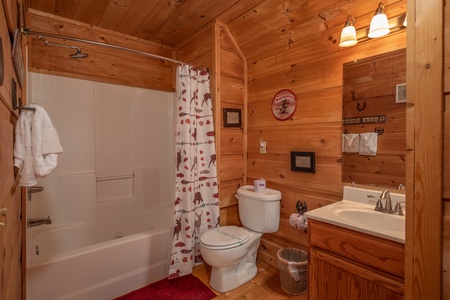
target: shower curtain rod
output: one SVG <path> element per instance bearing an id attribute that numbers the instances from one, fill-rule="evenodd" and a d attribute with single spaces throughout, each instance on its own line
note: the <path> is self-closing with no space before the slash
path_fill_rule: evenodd
<path id="1" fill-rule="evenodd" d="M 59 35 L 41 32 L 34 31 L 30 29 L 26 28 L 22 28 L 22 33 L 27 36 L 31 35 L 36 36 L 52 38 L 72 41 L 85 43 L 90 44 L 107 47 L 120 50 L 126 51 L 143 55 L 170 62 L 183 65 L 185 63 L 177 60 L 145 52 L 124 47 L 115 45 L 107 44 L 99 42 L 83 39 L 78 38 Z"/>

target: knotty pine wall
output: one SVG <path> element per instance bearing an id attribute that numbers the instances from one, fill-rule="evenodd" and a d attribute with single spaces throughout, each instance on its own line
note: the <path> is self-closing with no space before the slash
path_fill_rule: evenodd
<path id="1" fill-rule="evenodd" d="M 25 100 L 26 93 L 21 93 L 26 87 L 26 78 L 21 89 L 12 63 L 11 53 L 14 31 L 19 23 L 17 19 L 19 7 L 11 2 L 0 4 L 0 33 L 2 56 L 2 74 L 0 84 L 0 208 L 7 208 L 6 215 L 0 215 L 0 222 L 5 225 L 0 227 L 0 299 L 20 299 L 24 293 L 23 288 L 24 277 L 22 273 L 22 256 L 25 252 L 24 246 L 24 229 L 22 220 L 26 217 L 23 210 L 24 202 L 20 200 L 25 190 L 18 185 L 19 177 L 13 166 L 13 146 L 15 126 L 17 122 L 19 111 L 13 109 L 12 100 L 13 94 L 11 81 L 16 81 L 16 99 L 21 98 Z"/>
<path id="2" fill-rule="evenodd" d="M 444 9 L 444 127 L 443 150 L 444 174 L 443 189 L 444 205 L 443 228 L 443 290 L 442 299 L 450 299 L 450 5 L 446 1 Z"/>
<path id="3" fill-rule="evenodd" d="M 84 43 L 71 42 L 67 44 L 80 47 L 83 53 L 89 54 L 89 58 L 79 59 L 70 59 L 69 55 L 75 53 L 74 49 L 69 49 L 52 46 L 46 46 L 37 36 L 28 38 L 29 55 L 28 62 L 29 70 L 35 72 L 103 82 L 166 91 L 174 91 L 174 64 L 126 51 L 108 48 Z M 173 49 L 170 47 L 121 34 L 108 30 L 33 10 L 28 10 L 26 27 L 35 31 L 67 36 L 125 47 L 170 58 L 174 57 Z M 59 43 L 65 42 L 58 39 L 47 38 L 48 42 Z"/>
<path id="4" fill-rule="evenodd" d="M 309 210 L 337 201 L 342 199 L 342 155 L 341 151 L 343 64 L 352 61 L 404 48 L 406 47 L 406 31 L 391 34 L 381 39 L 367 41 L 346 49 L 338 47 L 340 30 L 331 28 L 327 34 L 313 33 L 302 42 L 280 47 L 269 54 L 265 53 L 248 61 L 249 93 L 248 148 L 248 181 L 262 177 L 267 180 L 267 186 L 281 191 L 283 195 L 280 228 L 277 233 L 263 235 L 264 240 L 273 240 L 288 241 L 290 245 L 296 245 L 305 249 L 309 246 L 307 234 L 292 227 L 288 222 L 290 214 L 296 211 L 295 205 L 297 201 L 306 202 Z M 298 107 L 292 119 L 284 121 L 278 121 L 272 116 L 270 107 L 273 96 L 281 89 L 290 89 L 296 94 Z M 316 154 L 316 173 L 291 172 L 290 167 L 290 151 L 310 151 Z M 258 141 L 262 137 L 267 143 L 267 154 L 259 154 Z M 267 249 L 268 256 L 274 257 L 276 248 Z"/>

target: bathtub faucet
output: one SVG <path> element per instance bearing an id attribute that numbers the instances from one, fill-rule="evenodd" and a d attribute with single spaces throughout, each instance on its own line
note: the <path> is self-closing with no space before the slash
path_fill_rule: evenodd
<path id="1" fill-rule="evenodd" d="M 44 225 L 52 224 L 52 222 L 49 216 L 46 218 L 31 218 L 27 220 L 27 227 L 33 227 L 37 226 Z"/>

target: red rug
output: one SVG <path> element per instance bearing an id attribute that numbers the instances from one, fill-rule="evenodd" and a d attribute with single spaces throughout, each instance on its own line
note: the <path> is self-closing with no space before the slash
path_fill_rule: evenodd
<path id="1" fill-rule="evenodd" d="M 190 274 L 173 279 L 164 279 L 119 297 L 115 300 L 133 300 L 162 299 L 190 300 L 208 300 L 216 297 L 216 294 L 212 291 L 199 279 L 191 274 Z"/>

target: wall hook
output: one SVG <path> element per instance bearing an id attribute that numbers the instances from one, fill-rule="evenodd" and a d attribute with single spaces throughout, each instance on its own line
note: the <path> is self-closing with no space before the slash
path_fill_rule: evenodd
<path id="1" fill-rule="evenodd" d="M 364 102 L 362 107 L 361 109 L 360 104 L 358 101 L 357 106 L 357 108 L 360 112 L 364 110 L 366 107 L 366 103 Z"/>
<path id="2" fill-rule="evenodd" d="M 382 135 L 384 132 L 384 127 L 375 127 L 374 132 L 375 132 L 379 135 Z"/>

